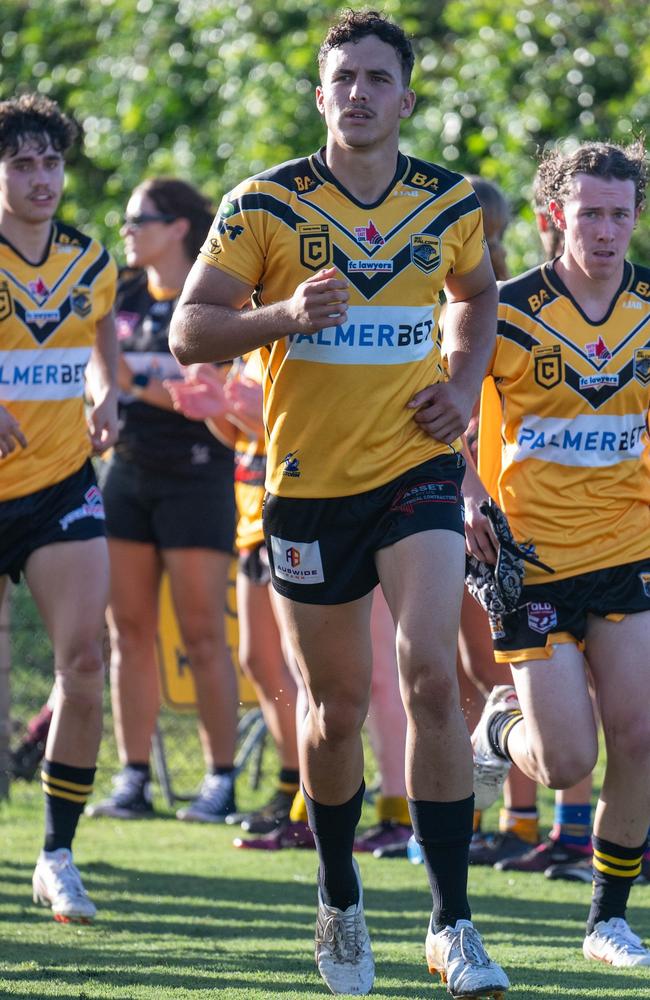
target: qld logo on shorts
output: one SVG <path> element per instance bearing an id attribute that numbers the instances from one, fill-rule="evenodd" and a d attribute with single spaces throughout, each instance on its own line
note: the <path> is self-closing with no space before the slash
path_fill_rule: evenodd
<path id="1" fill-rule="evenodd" d="M 441 244 L 441 239 L 436 236 L 423 233 L 410 236 L 410 254 L 412 263 L 425 274 L 430 274 L 439 267 L 442 259 Z"/>
<path id="2" fill-rule="evenodd" d="M 314 584 L 325 582 L 319 545 L 318 541 L 310 542 L 297 542 L 270 535 L 271 549 L 276 578 L 299 584 Z"/>
<path id="3" fill-rule="evenodd" d="M 527 608 L 528 624 L 531 630 L 540 634 L 545 634 L 557 627 L 557 610 L 553 605 L 547 602 L 529 602 Z"/>
<path id="4" fill-rule="evenodd" d="M 638 577 L 641 583 L 643 590 L 645 596 L 650 599 L 650 572 L 643 571 L 638 574 Z"/>

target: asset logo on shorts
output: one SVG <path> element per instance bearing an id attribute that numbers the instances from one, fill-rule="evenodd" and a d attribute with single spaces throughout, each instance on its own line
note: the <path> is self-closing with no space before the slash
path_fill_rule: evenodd
<path id="1" fill-rule="evenodd" d="M 557 610 L 553 605 L 547 602 L 530 602 L 527 606 L 527 610 L 528 624 L 531 630 L 540 634 L 545 634 L 557 627 Z"/>
<path id="2" fill-rule="evenodd" d="M 331 251 L 329 228 L 326 224 L 298 224 L 297 229 L 300 239 L 300 261 L 302 265 L 315 272 L 321 269 L 330 261 Z"/>
<path id="3" fill-rule="evenodd" d="M 7 281 L 2 281 L 0 284 L 0 321 L 6 319 L 12 315 L 13 311 L 13 302 Z"/>
<path id="4" fill-rule="evenodd" d="M 439 267 L 442 259 L 441 244 L 441 239 L 436 236 L 423 233 L 410 236 L 410 254 L 412 263 L 425 274 L 430 274 Z"/>
<path id="5" fill-rule="evenodd" d="M 535 382 L 545 389 L 550 389 L 559 384 L 562 379 L 563 371 L 561 349 L 559 345 L 554 345 L 550 347 L 533 347 L 534 375 Z"/>
<path id="6" fill-rule="evenodd" d="M 645 596 L 650 599 L 650 572 L 643 571 L 638 574 L 638 577 L 641 583 L 643 590 Z"/>
<path id="7" fill-rule="evenodd" d="M 300 584 L 315 584 L 324 582 L 324 576 L 320 551 L 319 542 L 298 542 L 271 535 L 270 540 L 275 574 L 278 579 Z"/>

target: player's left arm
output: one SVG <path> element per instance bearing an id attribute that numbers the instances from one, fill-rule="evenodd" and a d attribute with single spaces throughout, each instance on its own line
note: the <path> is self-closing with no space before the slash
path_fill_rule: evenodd
<path id="1" fill-rule="evenodd" d="M 470 420 L 495 342 L 498 298 L 497 287 L 487 247 L 480 261 L 471 271 L 460 275 L 448 274 L 445 286 L 447 305 L 444 326 L 444 352 L 448 361 L 449 380 L 424 388 L 414 396 L 408 405 L 416 411 L 414 418 L 427 433 L 444 443 L 451 443 L 464 432 Z"/>
<path id="2" fill-rule="evenodd" d="M 92 407 L 87 417 L 90 438 L 94 452 L 99 454 L 111 447 L 117 439 L 118 429 L 117 403 L 118 399 L 117 377 L 119 353 L 113 311 L 97 322 L 95 342 L 87 370 L 87 380 L 92 398 Z"/>

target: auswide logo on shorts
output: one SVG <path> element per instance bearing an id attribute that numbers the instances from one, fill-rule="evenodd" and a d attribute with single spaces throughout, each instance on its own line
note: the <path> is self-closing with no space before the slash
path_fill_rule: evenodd
<path id="1" fill-rule="evenodd" d="M 318 541 L 310 542 L 296 542 L 271 535 L 270 539 L 275 573 L 277 578 L 299 584 L 309 584 L 324 583 L 324 578 L 320 549 Z"/>

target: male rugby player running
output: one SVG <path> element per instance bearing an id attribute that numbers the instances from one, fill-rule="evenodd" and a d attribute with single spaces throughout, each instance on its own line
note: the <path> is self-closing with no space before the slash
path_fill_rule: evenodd
<path id="1" fill-rule="evenodd" d="M 76 128 L 53 101 L 34 94 L 0 103 L 0 330 L 2 338 L 0 373 L 0 572 L 17 581 L 23 571 L 55 650 L 55 704 L 42 769 L 45 798 L 45 842 L 33 876 L 33 900 L 51 907 L 56 921 L 90 921 L 96 913 L 72 861 L 71 847 L 79 816 L 92 789 L 101 731 L 103 672 L 101 643 L 108 592 L 108 566 L 102 502 L 89 456 L 112 445 L 117 435 L 116 344 L 112 312 L 117 270 L 105 248 L 76 229 L 53 220 L 63 191 L 64 155 L 76 136 Z M 84 374 L 89 360 L 92 364 L 94 405 L 87 422 L 84 416 Z"/>
<path id="2" fill-rule="evenodd" d="M 501 286 L 497 344 L 490 370 L 500 396 L 502 455 L 496 483 L 486 484 L 505 512 L 518 542 L 533 545 L 537 556 L 555 570 L 551 577 L 529 565 L 518 609 L 492 626 L 496 660 L 511 663 L 516 686 L 494 689 L 475 734 L 476 790 L 487 803 L 512 760 L 533 779 L 553 788 L 567 788 L 590 773 L 598 753 L 597 730 L 587 681 L 586 656 L 600 709 L 608 760 L 593 833 L 593 895 L 583 955 L 618 966 L 650 965 L 650 953 L 624 919 L 631 885 L 640 873 L 650 815 L 650 701 L 633 693 L 647 691 L 650 639 L 650 472 L 647 425 L 650 396 L 650 270 L 625 260 L 634 226 L 643 205 L 646 180 L 645 152 L 640 143 L 627 149 L 604 143 L 586 143 L 572 153 L 551 152 L 541 164 L 540 177 L 553 222 L 565 237 L 561 256 Z M 474 482 L 468 507 L 468 539 L 475 554 L 491 560 L 496 553 L 484 519 L 475 513 L 480 494 Z"/>
<path id="3" fill-rule="evenodd" d="M 264 524 L 274 584 L 308 690 L 310 708 L 302 734 L 300 767 L 320 862 L 315 960 L 326 983 L 335 994 L 368 994 L 373 984 L 374 964 L 363 912 L 362 888 L 352 849 L 364 792 L 361 729 L 367 710 L 372 664 L 369 620 L 374 586 L 380 582 L 396 624 L 401 683 L 408 720 L 406 781 L 414 832 L 423 849 L 433 897 L 433 911 L 426 944 L 429 968 L 442 974 L 453 997 L 502 995 L 508 978 L 488 957 L 472 921 L 467 896 L 468 848 L 472 833 L 473 805 L 470 741 L 460 708 L 455 665 L 465 555 L 461 485 L 464 466 L 458 438 L 467 425 L 494 340 L 497 295 L 475 194 L 460 174 L 403 155 L 398 148 L 400 122 L 412 114 L 415 98 L 409 84 L 414 52 L 403 31 L 377 13 L 345 11 L 329 31 L 320 50 L 316 103 L 327 128 L 327 145 L 313 156 L 288 162 L 242 183 L 223 200 L 216 222 L 189 277 L 172 324 L 171 347 L 183 363 L 234 357 L 261 346 L 265 373 L 265 420 L 269 435 Z M 445 335 L 449 345 L 449 380 L 444 377 L 438 338 L 439 293 L 444 286 L 448 301 Z M 240 311 L 253 295 L 256 309 Z"/>

